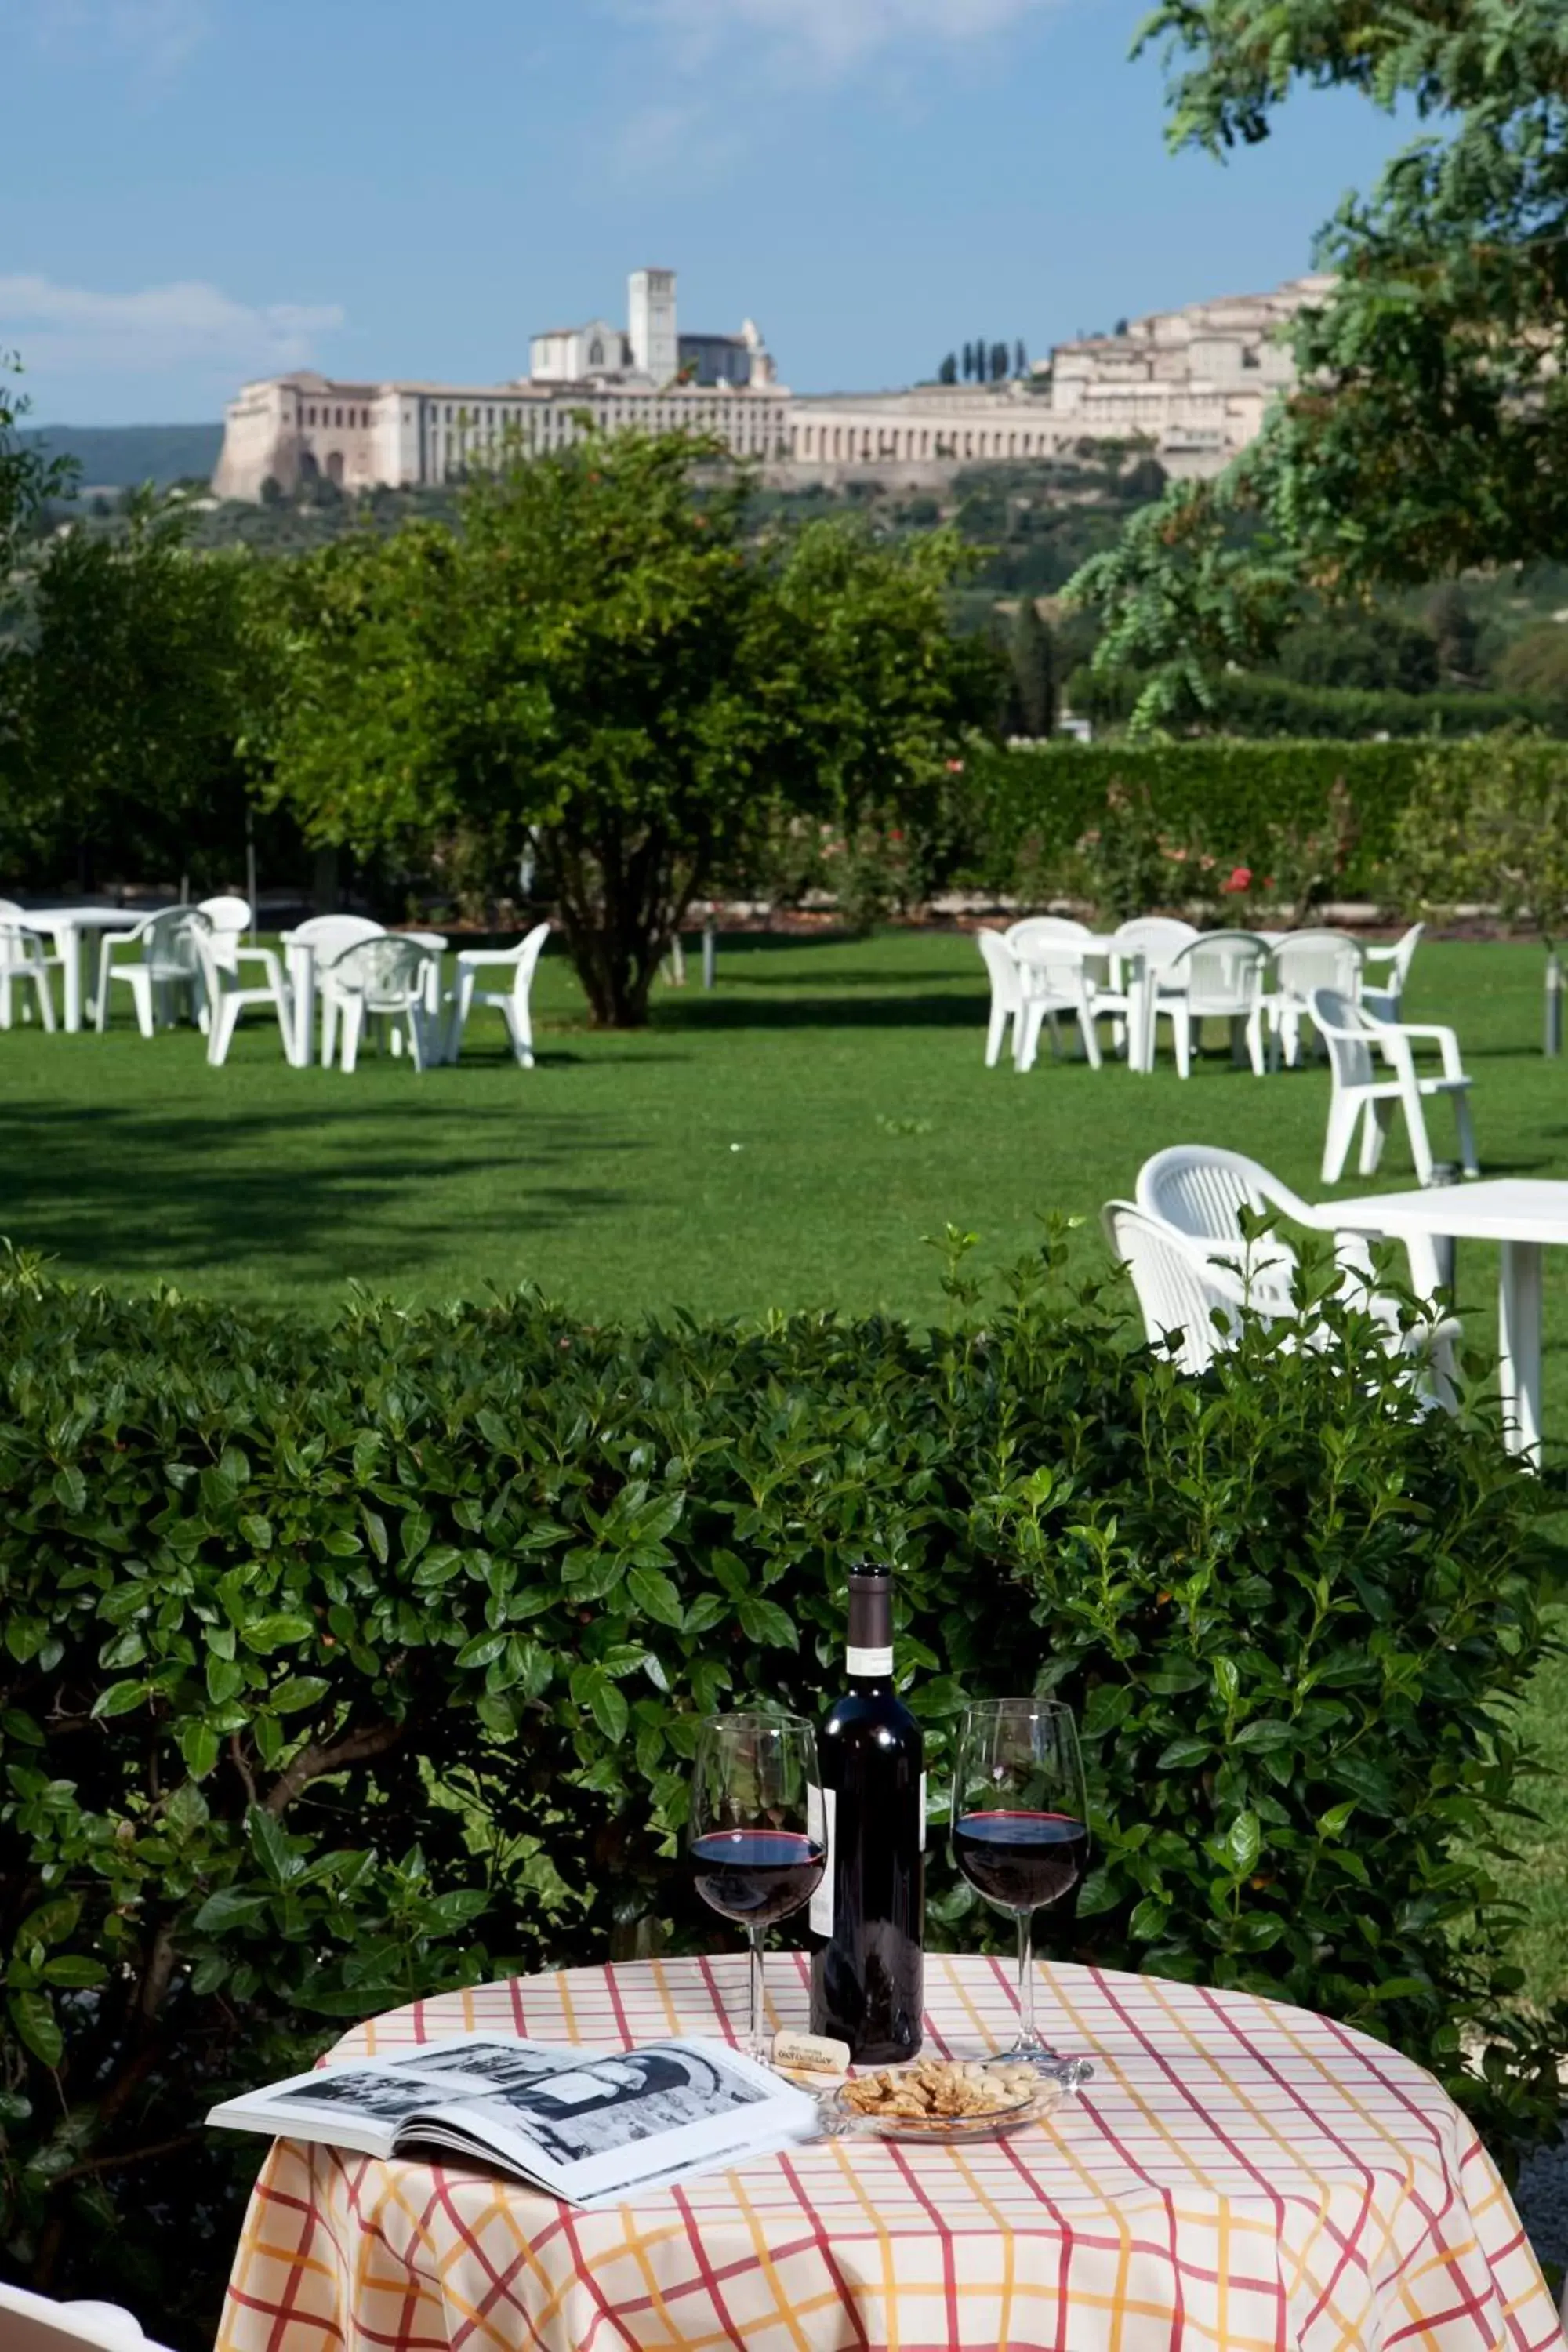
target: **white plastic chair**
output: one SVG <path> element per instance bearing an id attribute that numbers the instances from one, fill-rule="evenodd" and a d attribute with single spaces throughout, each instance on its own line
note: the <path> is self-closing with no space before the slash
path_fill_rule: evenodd
<path id="1" fill-rule="evenodd" d="M 1293 1223 L 1312 1231 L 1332 1231 L 1336 1261 L 1374 1311 L 1380 1311 L 1371 1248 L 1364 1235 L 1332 1229 L 1332 1213 L 1306 1202 L 1261 1164 L 1244 1154 L 1208 1145 L 1171 1146 L 1152 1155 L 1140 1170 L 1135 1194 L 1137 1206 L 1229 1262 L 1237 1260 L 1290 1284 L 1298 1264 L 1296 1249 L 1278 1229 L 1247 1242 L 1241 1233 L 1241 1211 L 1261 1216 L 1278 1211 Z M 1406 1244 L 1413 1294 L 1429 1299 L 1440 1286 L 1436 1255 L 1429 1237 L 1413 1236 Z"/>
<path id="2" fill-rule="evenodd" d="M 516 948 L 507 950 L 461 950 L 457 957 L 458 975 L 455 987 L 448 992 L 449 1020 L 446 1040 L 446 1059 L 458 1060 L 469 1013 L 475 1003 L 500 1013 L 505 1022 L 515 1061 L 521 1068 L 534 1066 L 531 1011 L 531 991 L 538 962 L 552 932 L 548 921 L 537 924 Z M 476 982 L 480 971 L 509 968 L 512 974 L 511 986 L 504 990 L 479 990 Z"/>
<path id="3" fill-rule="evenodd" d="M 1000 1059 L 1009 1023 L 1014 1024 L 1015 1060 L 1019 1050 L 1023 992 L 1022 976 L 1016 958 L 1004 935 L 993 929 L 982 928 L 975 934 L 976 944 L 984 962 L 991 987 L 991 1005 L 985 1051 L 985 1067 L 994 1067 Z"/>
<path id="4" fill-rule="evenodd" d="M 42 935 L 29 929 L 25 919 L 26 910 L 17 902 L 0 897 L 0 926 L 16 922 L 26 935 L 37 941 L 37 952 L 36 961 L 47 975 L 63 968 L 64 957 L 48 945 Z M 0 1028 L 9 1028 L 12 1022 L 11 975 L 0 970 Z M 24 996 L 22 1017 L 25 1022 L 31 1021 L 33 1008 Z M 45 1021 L 47 1026 L 54 1026 L 53 1022 Z"/>
<path id="5" fill-rule="evenodd" d="M 57 1025 L 49 973 L 51 960 L 47 956 L 41 938 L 5 918 L 5 910 L 0 908 L 0 1029 L 10 1029 L 13 1017 L 13 986 L 33 990 L 39 1020 L 46 1030 L 53 1034 Z M 27 1006 L 24 1004 L 23 1018 L 29 1018 Z"/>
<path id="6" fill-rule="evenodd" d="M 321 1061 L 330 1067 L 335 1056 L 340 1005 L 331 980 L 333 962 L 345 950 L 364 940 L 386 936 L 384 927 L 370 919 L 350 914 L 333 913 L 309 918 L 288 935 L 289 942 L 310 947 L 314 960 L 321 1023 Z"/>
<path id="7" fill-rule="evenodd" d="M 1131 919 L 1119 925 L 1112 936 L 1112 947 L 1122 947 L 1144 956 L 1151 975 L 1159 976 L 1183 950 L 1202 936 L 1194 926 L 1173 918 L 1144 918 Z"/>
<path id="8" fill-rule="evenodd" d="M 1322 928 L 1291 932 L 1274 943 L 1273 953 L 1274 987 L 1266 995 L 1266 1006 L 1272 1039 L 1288 1065 L 1294 1067 L 1300 1058 L 1300 1033 L 1312 991 L 1318 988 L 1329 988 L 1353 1002 L 1361 1001 L 1364 949 L 1360 941 L 1343 933 Z"/>
<path id="9" fill-rule="evenodd" d="M 184 998 L 186 1010 L 194 1019 L 198 1010 L 201 968 L 195 943 L 198 932 L 206 929 L 206 919 L 193 907 L 174 907 L 159 911 L 122 932 L 104 933 L 100 949 L 95 1025 L 101 1034 L 109 1020 L 110 982 L 121 981 L 130 987 L 142 1035 L 150 1040 L 156 1025 L 173 1026 L 175 998 Z M 115 950 L 134 946 L 140 951 L 136 961 L 115 963 Z"/>
<path id="10" fill-rule="evenodd" d="M 4 2352 L 162 2352 L 162 2347 L 149 2340 L 132 2315 L 119 2306 L 95 2301 L 61 2302 L 0 2283 L 0 2346 Z"/>
<path id="11" fill-rule="evenodd" d="M 1095 982 L 1088 964 L 1092 963 L 1072 940 L 1050 942 L 1041 939 L 1026 960 L 1020 953 L 1018 972 L 1023 1003 L 1014 1027 L 1015 1066 L 1022 1073 L 1035 1066 L 1041 1030 L 1048 1022 L 1054 1057 L 1060 1057 L 1058 1020 L 1061 1013 L 1070 1014 L 1077 1021 L 1087 1059 L 1096 1070 L 1103 1066 L 1096 1030 Z"/>
<path id="12" fill-rule="evenodd" d="M 1233 1054 L 1239 1059 L 1244 1044 L 1255 1075 L 1264 1076 L 1268 1066 L 1263 1036 L 1264 982 L 1270 953 L 1267 943 L 1254 934 L 1233 930 L 1199 934 L 1176 952 L 1154 983 L 1152 1009 L 1155 1035 L 1160 1016 L 1171 1019 L 1178 1074 L 1184 1079 L 1190 1076 L 1193 1024 L 1205 1017 L 1228 1019 L 1231 1025 Z"/>
<path id="13" fill-rule="evenodd" d="M 1380 985 L 1369 985 L 1364 974 L 1359 999 L 1363 1008 L 1380 1021 L 1399 1022 L 1403 995 L 1415 951 L 1424 935 L 1426 925 L 1420 921 L 1409 928 L 1393 946 L 1367 946 L 1363 951 L 1365 964 L 1387 966 Z"/>
<path id="14" fill-rule="evenodd" d="M 1359 1120 L 1363 1128 L 1358 1172 L 1369 1176 L 1376 1171 L 1395 1109 L 1403 1108 L 1418 1182 L 1425 1187 L 1433 1181 L 1433 1160 L 1423 1110 L 1423 1098 L 1445 1094 L 1452 1100 L 1464 1175 L 1473 1178 L 1479 1174 L 1468 1096 L 1470 1081 L 1463 1070 L 1458 1039 L 1452 1028 L 1433 1024 L 1384 1024 L 1333 990 L 1318 989 L 1310 999 L 1310 1014 L 1328 1047 L 1333 1087 L 1321 1173 L 1325 1184 L 1338 1181 L 1345 1166 Z M 1443 1076 L 1420 1076 L 1413 1056 L 1415 1041 L 1435 1041 L 1440 1050 Z M 1379 1076 L 1380 1060 L 1391 1075 Z"/>
<path id="15" fill-rule="evenodd" d="M 435 960 L 433 950 L 412 939 L 384 933 L 348 946 L 326 970 L 342 1026 L 340 1063 L 345 1074 L 354 1071 L 361 1039 L 368 1022 L 381 1027 L 399 1023 L 416 1070 L 422 1071 L 440 1058 L 439 1022 L 430 1013 L 429 967 Z"/>
<path id="16" fill-rule="evenodd" d="M 292 1019 L 292 1000 L 279 956 L 268 948 L 247 949 L 226 943 L 219 937 L 198 931 L 195 941 L 201 964 L 206 1012 L 207 1063 L 216 1067 L 225 1063 L 239 1018 L 250 1007 L 267 1006 L 276 1014 L 286 1050 Z M 258 966 L 264 976 L 260 985 L 245 985 L 244 967 Z"/>
<path id="17" fill-rule="evenodd" d="M 1259 1165 L 1241 1155 L 1180 1146 L 1154 1157 L 1140 1173 L 1138 1203 L 1111 1202 L 1102 1211 L 1102 1226 L 1114 1255 L 1127 1264 L 1152 1344 L 1178 1330 L 1183 1334 L 1175 1358 L 1187 1371 L 1199 1372 L 1235 1339 L 1244 1305 L 1267 1323 L 1300 1322 L 1292 1290 L 1296 1254 L 1276 1231 L 1248 1242 L 1240 1234 L 1237 1209 L 1279 1207 L 1298 1222 L 1321 1227 L 1324 1220 Z M 1453 1316 L 1403 1321 L 1398 1301 L 1373 1289 L 1371 1255 L 1360 1236 L 1336 1235 L 1343 1302 L 1373 1317 L 1385 1354 L 1408 1359 L 1415 1391 L 1430 1405 L 1452 1411 L 1457 1398 L 1455 1349 L 1462 1327 Z M 1225 1230 L 1192 1234 L 1148 1206 L 1150 1199 L 1167 1199 L 1188 1219 Z M 1298 1344 L 1295 1331 L 1283 1343 Z"/>
<path id="18" fill-rule="evenodd" d="M 1216 1265 L 1200 1246 L 1131 1202 L 1111 1202 L 1101 1210 L 1101 1225 L 1114 1257 L 1127 1265 L 1143 1319 L 1146 1338 L 1154 1345 L 1180 1335 L 1173 1352 L 1182 1370 L 1195 1374 L 1205 1370 L 1221 1349 L 1234 1342 L 1243 1307 L 1248 1305 L 1268 1322 L 1295 1314 L 1288 1286 L 1260 1271 L 1250 1282 L 1228 1267 Z"/>

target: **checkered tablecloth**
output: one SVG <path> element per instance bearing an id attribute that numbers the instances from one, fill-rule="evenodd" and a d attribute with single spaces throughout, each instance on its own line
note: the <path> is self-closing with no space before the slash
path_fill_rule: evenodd
<path id="1" fill-rule="evenodd" d="M 489 2176 L 278 2143 L 258 2183 L 234 2269 L 217 2352 L 621 2352 L 620 2348 L 748 2347 L 748 2352 L 1350 2352 L 1350 2347 L 1520 2352 L 1562 2345 L 1556 2314 L 1508 2194 L 1470 2126 L 1432 2079 L 1402 2057 L 1315 2014 L 1258 2000 L 1116 1973 L 1041 1966 L 1039 2022 L 1063 2049 L 1094 2055 L 1096 2080 L 1052 2122 L 996 2141 L 940 2149 L 845 2139 L 813 2145 L 592 2214 Z M 739 1955 L 570 1971 L 429 2000 L 353 2032 L 339 2054 L 368 2055 L 476 2028 L 610 2046 L 680 2033 L 725 2034 L 745 2013 L 745 1958 Z M 928 2048 L 1010 2041 L 1015 2015 L 1006 1970 L 987 1958 L 928 1958 Z M 804 1965 L 778 1955 L 768 1970 L 776 2023 L 805 2024 Z"/>

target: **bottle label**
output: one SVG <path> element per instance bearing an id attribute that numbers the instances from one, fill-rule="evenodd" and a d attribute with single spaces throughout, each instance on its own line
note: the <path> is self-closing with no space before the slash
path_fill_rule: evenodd
<path id="1" fill-rule="evenodd" d="M 810 1783 L 807 1790 L 807 1836 L 815 1843 L 821 1842 L 827 1855 L 823 1875 L 811 1899 L 808 1916 L 810 1931 L 830 1938 L 834 1928 L 834 1835 L 837 1791 Z"/>
<path id="2" fill-rule="evenodd" d="M 927 1846 L 927 1776 L 923 1769 L 920 1779 L 919 1796 L 920 1829 L 920 1850 L 923 1854 Z"/>
<path id="3" fill-rule="evenodd" d="M 850 1676 L 870 1678 L 889 1678 L 893 1671 L 893 1652 L 891 1646 L 878 1648 L 849 1646 L 847 1651 L 847 1670 Z"/>

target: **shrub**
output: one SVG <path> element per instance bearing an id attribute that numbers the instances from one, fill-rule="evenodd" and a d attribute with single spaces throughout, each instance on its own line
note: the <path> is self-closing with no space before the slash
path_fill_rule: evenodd
<path id="1" fill-rule="evenodd" d="M 839 1680 L 846 1564 L 871 1546 L 898 1559 L 900 1655 L 940 1792 L 962 1697 L 1050 1682 L 1080 1708 L 1094 1790 L 1097 1860 L 1073 1932 L 1082 1957 L 1252 1988 L 1330 2009 L 1435 2065 L 1507 2155 L 1554 2116 L 1553 2032 L 1508 2028 L 1500 1915 L 1484 1865 L 1516 1802 L 1522 1764 L 1507 1712 L 1540 1653 L 1539 1489 L 1484 1425 L 1420 1412 L 1353 1325 L 1332 1345 L 1280 1355 L 1255 1338 L 1199 1382 L 1125 1341 L 1119 1300 L 1065 1288 L 1058 1235 L 983 1320 L 954 1248 L 948 1331 L 808 1314 L 766 1323 L 585 1328 L 532 1296 L 417 1315 L 364 1303 L 329 1328 L 66 1288 L 14 1262 L 0 1273 L 0 1573 L 6 1657 L 0 1720 L 6 1982 L 0 2175 L 6 2268 L 63 2288 L 120 2289 L 194 2343 L 212 2314 L 254 2148 L 205 2146 L 194 2119 L 222 2091 L 309 2057 L 343 2020 L 481 1975 L 710 1940 L 677 1849 L 697 1715 L 752 1693 L 818 1716 Z M 939 1836 L 931 1852 L 931 1937 L 972 1944 L 997 1929 L 952 1873 Z"/>

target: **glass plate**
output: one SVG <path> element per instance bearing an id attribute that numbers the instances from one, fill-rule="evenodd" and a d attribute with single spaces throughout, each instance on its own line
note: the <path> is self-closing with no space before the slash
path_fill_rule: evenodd
<path id="1" fill-rule="evenodd" d="M 999 2137 L 1054 2114 L 1066 2095 L 1059 2082 L 1043 2078 L 1036 2088 L 1023 2092 L 1011 2105 L 968 2117 L 935 2117 L 929 2119 L 864 2113 L 847 2104 L 845 2084 L 826 2102 L 828 2129 L 835 2134 L 859 2134 L 900 2142 L 936 2145 L 956 2144 Z M 896 2076 L 901 2069 L 876 2069 Z"/>

